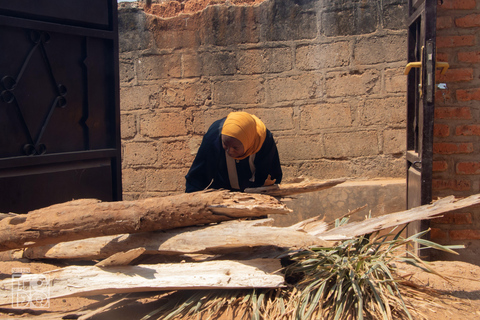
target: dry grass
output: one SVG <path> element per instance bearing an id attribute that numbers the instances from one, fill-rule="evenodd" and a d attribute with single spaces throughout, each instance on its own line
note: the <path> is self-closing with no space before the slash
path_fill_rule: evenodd
<path id="1" fill-rule="evenodd" d="M 211 290 L 175 292 L 165 297 L 163 306 L 141 319 L 215 319 L 226 313 L 233 314 L 233 319 L 271 320 L 344 319 L 411 319 L 412 301 L 421 301 L 425 304 L 429 304 L 428 294 L 395 275 L 395 262 L 405 262 L 431 273 L 436 273 L 426 263 L 406 249 L 414 243 L 420 244 L 426 248 L 433 248 L 454 253 L 453 246 L 447 247 L 422 239 L 426 231 L 408 238 L 402 238 L 404 228 L 395 234 L 378 234 L 366 235 L 342 242 L 332 247 L 324 248 L 315 248 L 289 253 L 281 259 L 287 263 L 283 270 L 287 284 L 287 288 L 264 290 Z M 415 318 L 422 317 L 418 313 Z"/>

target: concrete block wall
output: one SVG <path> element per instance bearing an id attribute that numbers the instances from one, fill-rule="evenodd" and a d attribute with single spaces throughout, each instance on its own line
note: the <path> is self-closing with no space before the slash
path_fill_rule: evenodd
<path id="1" fill-rule="evenodd" d="M 244 110 L 258 115 L 273 133 L 276 139 L 286 179 L 302 176 L 322 179 L 342 177 L 375 178 L 383 177 L 405 179 L 405 97 L 406 81 L 403 71 L 406 60 L 405 1 L 315 1 L 267 0 L 257 5 L 215 5 L 194 13 L 165 18 L 145 13 L 140 4 L 124 4 L 119 8 L 121 99 L 121 128 L 123 151 L 123 177 L 124 199 L 130 199 L 184 192 L 184 179 L 204 133 L 212 122 L 235 110 Z"/>

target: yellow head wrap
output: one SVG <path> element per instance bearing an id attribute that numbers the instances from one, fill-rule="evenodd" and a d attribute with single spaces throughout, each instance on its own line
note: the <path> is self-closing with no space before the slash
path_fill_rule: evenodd
<path id="1" fill-rule="evenodd" d="M 232 112 L 227 116 L 222 129 L 221 134 L 229 136 L 238 139 L 243 145 L 245 153 L 240 157 L 235 159 L 239 160 L 243 159 L 259 151 L 263 145 L 266 135 L 266 127 L 262 121 L 254 115 L 244 112 Z"/>

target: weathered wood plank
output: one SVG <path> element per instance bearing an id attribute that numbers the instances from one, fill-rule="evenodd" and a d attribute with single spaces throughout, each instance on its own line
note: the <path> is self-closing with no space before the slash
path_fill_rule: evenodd
<path id="1" fill-rule="evenodd" d="M 46 272 L 40 275 L 30 274 L 23 274 L 20 278 L 0 280 L 0 305 L 12 304 L 12 292 L 16 289 L 19 282 L 25 283 L 36 283 L 40 276 L 48 282 L 48 295 L 49 299 L 73 296 L 87 296 L 91 295 L 133 292 L 182 290 L 209 289 L 266 288 L 284 287 L 284 276 L 275 273 L 281 269 L 280 261 L 272 259 L 260 259 L 245 261 L 213 261 L 194 263 L 160 264 L 152 265 L 122 266 L 103 268 L 92 266 L 71 266 Z"/>
<path id="2" fill-rule="evenodd" d="M 145 248 L 145 254 L 165 254 L 169 255 L 190 254 L 220 254 L 264 246 L 273 246 L 287 248 L 301 248 L 314 245 L 319 246 L 329 245 L 324 241 L 307 233 L 301 227 L 297 228 L 283 228 L 266 226 L 274 219 L 261 219 L 259 220 L 237 221 L 229 221 L 214 225 L 199 227 L 181 228 L 172 230 L 133 234 L 99 237 L 59 243 L 54 245 L 28 248 L 24 253 L 24 258 L 35 259 L 76 259 L 97 260 L 106 258 L 116 253 L 136 248 Z"/>
<path id="3" fill-rule="evenodd" d="M 270 196 L 255 194 L 247 194 L 222 190 L 216 190 L 131 201 L 107 202 L 91 199 L 83 199 L 55 205 L 33 211 L 25 215 L 19 215 L 5 218 L 0 221 L 0 251 L 55 243 L 107 235 L 144 232 L 159 230 L 164 230 L 249 217 L 258 217 L 270 214 L 285 214 L 291 211 L 286 206 L 276 199 Z"/>
<path id="4" fill-rule="evenodd" d="M 346 178 L 337 178 L 339 179 L 323 180 L 309 180 L 307 179 L 299 182 L 279 184 L 254 188 L 248 188 L 244 190 L 247 193 L 255 193 L 268 195 L 276 197 L 285 197 L 297 194 L 318 191 L 326 189 L 331 188 L 346 181 Z"/>
<path id="5" fill-rule="evenodd" d="M 369 219 L 359 222 L 352 222 L 325 232 L 314 234 L 324 240 L 344 240 L 353 238 L 362 235 L 371 233 L 380 230 L 402 225 L 414 221 L 428 219 L 432 219 L 445 213 L 473 206 L 480 205 L 480 193 L 466 198 L 458 200 L 451 196 L 439 200 L 434 203 L 413 208 L 408 210 L 380 216 Z"/>

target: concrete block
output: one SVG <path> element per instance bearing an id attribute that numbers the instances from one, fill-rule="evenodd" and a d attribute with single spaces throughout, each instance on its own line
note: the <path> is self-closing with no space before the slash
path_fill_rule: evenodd
<path id="1" fill-rule="evenodd" d="M 170 137 L 183 136 L 187 134 L 187 119 L 189 118 L 189 114 L 185 111 L 181 111 L 179 112 L 154 112 L 146 114 L 142 114 L 140 117 L 140 133 L 151 138 L 166 137 Z"/>
<path id="2" fill-rule="evenodd" d="M 259 8 L 256 6 L 208 6 L 203 12 L 202 20 L 199 22 L 200 38 L 201 45 L 227 46 L 232 45 L 236 45 L 240 43 L 255 43 L 259 42 L 260 36 L 260 28 L 258 28 Z"/>
<path id="3" fill-rule="evenodd" d="M 347 41 L 340 41 L 331 43 L 318 45 L 303 45 L 297 47 L 295 56 L 296 60 L 295 64 L 298 69 L 303 70 L 316 70 L 325 68 L 344 67 L 349 65 L 352 53 L 350 48 L 351 44 Z"/>
<path id="4" fill-rule="evenodd" d="M 330 8 L 324 12 L 321 19 L 322 27 L 322 32 L 325 36 L 330 37 L 342 36 L 373 33 L 378 28 L 378 10 L 375 4 L 363 6 L 363 2 L 355 4 L 349 2 L 344 6 L 339 6 Z"/>
<path id="5" fill-rule="evenodd" d="M 265 91 L 263 83 L 263 80 L 254 78 L 250 80 L 240 80 L 218 81 L 214 83 L 214 90 L 213 103 L 222 105 L 235 104 L 257 104 L 265 102 Z"/>
<path id="6" fill-rule="evenodd" d="M 336 158 L 353 157 L 377 155 L 379 153 L 377 131 L 356 131 L 358 132 L 335 133 L 325 133 L 325 155 L 329 158 Z"/>
<path id="7" fill-rule="evenodd" d="M 134 114 L 122 113 L 120 118 L 121 122 L 121 138 L 124 139 L 130 139 L 136 136 L 137 130 L 136 123 L 137 125 L 136 119 L 136 115 Z"/>
<path id="8" fill-rule="evenodd" d="M 321 136 L 317 135 L 311 135 L 309 136 L 299 136 L 291 137 L 287 136 L 283 137 L 278 137 L 277 147 L 278 149 L 280 158 L 282 162 L 305 160 L 311 160 L 320 158 L 324 156 L 325 154 Z"/>
<path id="9" fill-rule="evenodd" d="M 302 176 L 307 177 L 314 179 L 330 179 L 342 177 L 352 177 L 353 175 L 349 162 L 344 160 L 331 160 L 321 159 L 319 160 L 311 161 L 300 163 L 298 171 L 298 176 Z"/>
<path id="10" fill-rule="evenodd" d="M 147 190 L 156 192 L 175 191 L 185 191 L 185 179 L 184 177 L 188 171 L 188 169 L 148 169 L 145 174 L 146 178 L 146 186 Z"/>
<path id="11" fill-rule="evenodd" d="M 406 92 L 407 87 L 406 82 L 407 84 L 406 78 L 407 76 L 403 74 L 404 68 L 393 68 L 391 69 L 386 69 L 385 72 L 385 89 L 387 93 L 397 93 Z"/>
<path id="12" fill-rule="evenodd" d="M 194 159 L 194 155 L 190 151 L 189 145 L 187 140 L 180 140 L 172 141 L 164 140 L 161 144 L 160 162 L 163 168 L 167 168 L 184 167 L 190 167 Z"/>
<path id="13" fill-rule="evenodd" d="M 344 127 L 348 127 L 352 126 L 352 116 L 350 106 L 344 102 L 339 104 L 332 104 L 310 105 L 301 107 L 300 118 L 300 127 L 302 130 L 306 130 L 310 132 L 317 132 L 322 129 L 329 128 Z"/>
<path id="14" fill-rule="evenodd" d="M 272 73 L 278 73 L 290 70 L 292 69 L 293 61 L 292 63 L 293 58 L 292 49 L 287 47 L 282 47 L 278 48 L 252 49 L 239 51 L 237 55 L 237 66 L 239 74 L 249 74 Z"/>
<path id="15" fill-rule="evenodd" d="M 268 92 L 268 102 L 274 102 L 293 101 L 319 98 L 323 96 L 322 87 L 322 76 L 317 74 L 307 73 L 298 76 L 282 77 L 274 78 L 267 80 L 266 85 Z"/>
<path id="16" fill-rule="evenodd" d="M 118 22 L 119 44 L 120 52 L 126 52 L 139 50 L 143 50 L 149 47 L 152 37 L 151 33 L 145 30 L 145 14 L 143 10 L 119 9 L 118 14 Z"/>
<path id="17" fill-rule="evenodd" d="M 396 1 L 383 2 L 382 15 L 382 23 L 384 29 L 397 30 L 406 30 L 407 26 L 408 9 L 408 5 L 407 1 L 402 0 Z"/>
<path id="18" fill-rule="evenodd" d="M 381 92 L 381 76 L 379 71 L 374 69 L 367 70 L 359 70 L 348 72 L 329 72 L 326 76 L 326 96 L 331 97 L 358 96 L 370 94 L 376 94 Z"/>
<path id="19" fill-rule="evenodd" d="M 197 79 L 193 81 L 169 82 L 163 85 L 161 89 L 161 101 L 163 106 L 173 107 L 178 106 L 182 107 L 191 106 L 197 106 L 204 105 L 207 101 L 211 99 L 211 83 L 205 80 L 198 81 Z"/>
<path id="20" fill-rule="evenodd" d="M 144 56 L 136 60 L 136 66 L 139 80 L 154 80 L 172 78 L 181 78 L 181 55 L 177 54 L 168 54 L 166 55 L 154 55 Z"/>
<path id="21" fill-rule="evenodd" d="M 125 165 L 130 166 L 136 166 L 153 165 L 157 163 L 159 151 L 155 143 L 139 142 L 128 142 L 124 144 L 124 150 L 123 161 Z"/>
<path id="22" fill-rule="evenodd" d="M 383 153 L 388 154 L 403 154 L 406 149 L 406 129 L 389 129 L 384 131 L 383 136 Z"/>
<path id="23" fill-rule="evenodd" d="M 246 110 L 246 111 L 255 115 L 261 119 L 265 124 L 268 129 L 273 132 L 273 131 L 290 130 L 294 129 L 294 111 L 292 107 L 272 107 L 268 108 L 255 108 Z"/>
<path id="24" fill-rule="evenodd" d="M 299 2 L 291 0 L 277 0 L 266 2 L 260 6 L 262 23 L 261 34 L 261 39 L 267 41 L 285 41 L 290 40 L 313 39 L 317 37 L 318 32 L 316 11 L 308 9 L 308 2 Z"/>
<path id="25" fill-rule="evenodd" d="M 145 170 L 143 169 L 134 169 L 129 168 L 122 170 L 123 192 L 144 192 L 146 187 Z"/>
<path id="26" fill-rule="evenodd" d="M 120 82 L 123 83 L 128 83 L 134 80 L 135 79 L 135 75 L 134 66 L 133 62 L 127 60 L 127 61 L 120 59 L 119 68 L 119 74 Z"/>
<path id="27" fill-rule="evenodd" d="M 158 104 L 156 96 L 158 95 L 159 87 L 157 86 L 150 86 L 145 85 L 141 86 L 124 86 L 120 88 L 120 109 L 123 111 L 127 111 L 143 109 L 150 109 Z"/>
<path id="28" fill-rule="evenodd" d="M 208 52 L 201 54 L 202 74 L 204 76 L 213 76 L 228 75 L 232 75 L 236 73 L 236 57 L 234 53 L 230 52 L 222 52 Z"/>
<path id="29" fill-rule="evenodd" d="M 406 105 L 405 96 L 400 97 L 396 97 L 380 99 L 372 99 L 366 100 L 364 106 L 359 107 L 360 116 L 359 117 L 360 121 L 363 126 L 378 125 L 400 125 L 404 126 L 406 122 Z"/>
<path id="30" fill-rule="evenodd" d="M 354 61 L 355 65 L 364 65 L 377 64 L 383 62 L 389 62 L 406 61 L 407 57 L 407 35 L 406 33 L 402 35 L 391 35 L 379 37 L 375 36 L 363 38 L 357 41 L 354 47 Z"/>

